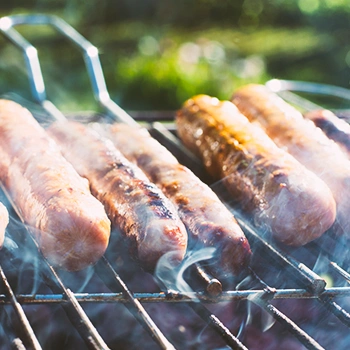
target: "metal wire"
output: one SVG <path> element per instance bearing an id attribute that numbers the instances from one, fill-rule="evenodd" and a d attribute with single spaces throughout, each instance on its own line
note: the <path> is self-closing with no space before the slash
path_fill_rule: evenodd
<path id="1" fill-rule="evenodd" d="M 297 325 L 270 303 L 271 299 L 317 299 L 346 325 L 350 328 L 350 314 L 333 301 L 333 297 L 350 296 L 350 287 L 342 287 L 326 288 L 326 282 L 310 268 L 274 246 L 258 235 L 255 229 L 238 217 L 239 224 L 251 238 L 258 243 L 259 249 L 265 250 L 283 265 L 288 267 L 305 289 L 274 289 L 264 284 L 264 289 L 216 292 L 212 294 L 196 292 L 183 294 L 176 292 L 144 293 L 132 293 L 104 256 L 96 266 L 96 272 L 112 290 L 123 290 L 115 293 L 74 293 L 64 285 L 54 268 L 50 264 L 46 265 L 50 273 L 44 273 L 44 278 L 56 294 L 16 295 L 10 290 L 11 299 L 7 294 L 0 295 L 0 304 L 12 304 L 20 315 L 25 328 L 32 335 L 22 314 L 21 304 L 61 304 L 75 324 L 81 324 L 77 328 L 85 341 L 91 349 L 108 349 L 106 345 L 82 309 L 79 303 L 124 303 L 162 349 L 174 349 L 174 347 L 160 331 L 141 304 L 145 302 L 157 302 L 186 303 L 191 307 L 224 338 L 227 344 L 233 348 L 247 349 L 226 327 L 223 323 L 205 308 L 201 303 L 217 303 L 238 300 L 252 300 L 279 321 L 309 349 L 323 349 L 320 345 Z M 54 16 L 38 15 L 18 15 L 0 18 L 0 31 L 19 48 L 23 51 L 27 66 L 34 99 L 47 111 L 57 119 L 65 118 L 61 112 L 47 99 L 38 56 L 36 49 L 16 32 L 12 27 L 21 24 L 50 25 L 74 43 L 83 53 L 95 98 L 103 107 L 119 121 L 133 125 L 137 125 L 134 119 L 110 99 L 105 83 L 97 49 L 64 21 Z M 300 91 L 321 94 L 335 94 L 340 97 L 350 100 L 349 90 L 309 83 L 273 80 L 266 83 L 269 88 L 284 95 L 284 97 L 306 109 L 313 109 L 318 106 L 290 92 L 291 91 Z M 197 169 L 203 175 L 201 164 L 185 150 L 178 140 L 161 125 L 156 122 L 151 129 L 177 152 Z M 335 263 L 331 263 L 333 268 L 348 282 L 350 275 Z M 5 282 L 6 277 L 0 267 L 1 276 Z M 192 303 L 195 298 L 200 303 Z M 35 335 L 32 341 L 36 341 Z"/>
<path id="2" fill-rule="evenodd" d="M 60 278 L 57 272 L 49 262 L 39 252 L 38 244 L 37 243 L 30 232 L 29 228 L 23 225 L 25 229 L 30 240 L 27 240 L 27 244 L 31 246 L 31 251 L 37 251 L 41 261 L 40 268 L 41 277 L 53 292 L 57 293 L 61 293 L 67 302 L 62 305 L 65 311 L 76 328 L 84 340 L 89 349 L 95 350 L 102 349 L 108 350 L 108 347 L 98 333 L 95 328 L 78 303 L 73 293 L 67 288 Z M 13 208 L 16 212 L 20 220 L 24 225 L 24 221 L 17 208 L 4 188 L 2 187 L 3 191 L 7 196 Z M 6 277 L 1 267 L 0 268 L 1 276 L 4 281 L 6 281 Z M 23 317 L 22 313 L 20 317 Z M 21 312 L 20 310 L 16 312 Z"/>
<path id="3" fill-rule="evenodd" d="M 277 79 L 273 79 L 266 82 L 265 85 L 271 90 L 277 93 L 284 91 L 291 91 L 304 92 L 317 95 L 323 95 L 336 97 L 344 99 L 350 101 L 350 90 L 336 86 L 332 85 L 301 81 L 289 80 Z"/>
<path id="4" fill-rule="evenodd" d="M 12 289 L 3 270 L 0 265 L 0 276 L 5 288 L 7 292 L 7 298 L 13 307 L 18 318 L 20 322 L 31 347 L 35 350 L 40 350 L 42 349 L 36 336 L 35 335 L 33 330 L 26 316 L 22 307 L 16 298 L 15 294 Z"/>
<path id="5" fill-rule="evenodd" d="M 52 27 L 75 44 L 75 46 L 80 48 L 83 53 L 85 62 L 90 79 L 94 95 L 98 102 L 108 111 L 118 118 L 118 120 L 131 125 L 136 125 L 136 122 L 121 108 L 113 101 L 110 98 L 106 85 L 98 53 L 98 49 L 88 41 L 70 25 L 60 18 L 56 16 L 39 14 L 37 15 L 16 15 L 0 18 L 0 31 L 18 47 L 22 50 L 26 61 L 33 95 L 36 101 L 51 113 L 55 114 L 58 119 L 63 115 L 47 99 L 45 90 L 45 86 L 36 49 L 16 31 L 13 27 L 19 25 L 27 24 L 36 25 L 48 25 Z"/>
<path id="6" fill-rule="evenodd" d="M 140 302 L 133 294 L 129 289 L 124 281 L 120 277 L 106 258 L 102 257 L 95 267 L 97 273 L 100 277 L 111 290 L 122 289 L 121 295 L 123 296 L 124 302 L 130 311 L 162 349 L 175 349 L 174 347 L 167 339 L 159 329 L 152 319 L 145 310 Z"/>

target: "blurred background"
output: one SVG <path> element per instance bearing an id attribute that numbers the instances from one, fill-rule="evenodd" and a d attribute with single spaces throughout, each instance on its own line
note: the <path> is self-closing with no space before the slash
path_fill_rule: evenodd
<path id="1" fill-rule="evenodd" d="M 246 83 L 263 83 L 272 78 L 300 80 L 332 84 L 348 88 L 350 79 L 350 6 L 348 0 L 234 0 L 103 0 L 95 1 L 69 0 L 15 0 L 0 4 L 0 16 L 4 16 L 22 13 L 42 13 L 58 15 L 80 32 L 85 38 L 98 47 L 108 89 L 113 100 L 128 111 L 175 110 L 188 98 L 195 94 L 204 93 L 228 100 L 235 88 Z M 68 41 L 46 26 L 34 27 L 22 26 L 17 28 L 38 50 L 49 98 L 64 111 L 97 110 L 81 55 Z M 0 35 L 0 94 L 13 92 L 30 100 L 30 92 L 22 54 Z"/>

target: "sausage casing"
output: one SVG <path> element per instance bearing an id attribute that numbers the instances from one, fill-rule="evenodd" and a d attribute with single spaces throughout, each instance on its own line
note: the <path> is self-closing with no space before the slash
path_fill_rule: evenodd
<path id="1" fill-rule="evenodd" d="M 350 163 L 346 156 L 335 142 L 331 140 L 318 128 L 311 121 L 304 118 L 301 113 L 263 85 L 251 84 L 238 89 L 233 95 L 232 100 L 243 114 L 251 121 L 259 124 L 278 146 L 282 147 L 295 157 L 299 162 L 319 176 L 330 188 L 337 204 L 337 217 L 334 231 L 340 234 L 349 231 L 350 225 L 349 217 L 350 211 Z"/>
<path id="2" fill-rule="evenodd" d="M 7 209 L 4 204 L 0 202 L 0 248 L 3 246 L 5 235 L 6 228 L 9 222 L 9 214 Z"/>
<path id="3" fill-rule="evenodd" d="M 217 267 L 217 272 L 229 275 L 241 272 L 248 264 L 251 253 L 249 243 L 240 227 L 232 214 L 219 199 L 216 194 L 187 168 L 181 165 L 171 153 L 149 134 L 145 128 L 136 128 L 120 124 L 114 124 L 98 131 L 108 136 L 120 151 L 130 160 L 138 165 L 153 182 L 157 184 L 174 204 L 178 210 L 179 214 L 189 233 L 190 248 L 194 250 L 206 247 L 216 247 L 214 259 Z"/>
<path id="4" fill-rule="evenodd" d="M 344 151 L 347 155 L 350 159 L 350 125 L 344 120 L 337 117 L 334 113 L 329 110 L 315 110 L 304 114 L 304 117 L 313 121 L 316 126 L 318 127 Z"/>
<path id="5" fill-rule="evenodd" d="M 104 253 L 108 245 L 110 233 L 110 222 L 102 205 L 90 192 L 87 180 L 80 177 L 71 164 L 62 156 L 57 145 L 37 122 L 28 110 L 13 101 L 0 100 L 0 179 L 12 199 L 25 223 L 29 226 L 44 256 L 53 264 L 68 270 L 80 270 L 96 262 Z"/>
<path id="6" fill-rule="evenodd" d="M 319 237 L 333 224 L 335 217 L 335 202 L 329 189 L 324 182 L 303 166 L 290 155 L 276 146 L 270 138 L 258 127 L 250 123 L 230 101 L 223 101 L 204 95 L 198 95 L 187 101 L 177 115 L 176 121 L 178 134 L 185 145 L 201 158 L 209 173 L 217 179 L 221 179 L 231 193 L 233 199 L 244 211 L 251 213 L 257 225 L 266 225 L 277 239 L 285 244 L 297 246 L 305 244 Z"/>
<path id="7" fill-rule="evenodd" d="M 77 170 L 79 174 L 89 180 L 92 192 L 104 205 L 113 223 L 129 240 L 132 253 L 141 263 L 145 269 L 153 271 L 160 257 L 167 253 L 171 252 L 171 259 L 174 264 L 179 263 L 185 255 L 187 246 L 187 232 L 173 204 L 168 200 L 157 186 L 149 181 L 145 174 L 135 165 L 129 162 L 115 147 L 110 140 L 105 139 L 92 129 L 78 122 L 55 122 L 48 128 L 48 132 L 60 145 L 63 153 Z"/>

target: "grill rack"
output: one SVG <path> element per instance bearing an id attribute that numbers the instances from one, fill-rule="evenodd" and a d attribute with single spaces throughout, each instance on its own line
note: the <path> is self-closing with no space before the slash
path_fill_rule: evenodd
<path id="1" fill-rule="evenodd" d="M 99 276 L 112 292 L 74 293 L 65 284 L 61 271 L 56 271 L 39 253 L 35 258 L 39 273 L 52 292 L 40 294 L 35 290 L 30 294 L 23 294 L 11 286 L 7 264 L 1 260 L 0 275 L 5 290 L 0 296 L 0 304 L 4 306 L 10 305 L 13 311 L 5 313 L 3 327 L 12 347 L 20 349 L 26 346 L 35 349 L 42 349 L 23 308 L 27 305 L 40 304 L 61 305 L 89 349 L 108 349 L 107 345 L 94 326 L 80 304 L 109 303 L 124 303 L 161 349 L 174 349 L 173 345 L 160 330 L 142 304 L 147 303 L 183 303 L 189 306 L 209 325 L 214 328 L 228 346 L 237 349 L 248 349 L 240 340 L 240 334 L 235 336 L 205 305 L 222 303 L 237 300 L 248 300 L 268 312 L 278 321 L 308 349 L 322 349 L 322 346 L 299 326 L 272 304 L 275 299 L 315 299 L 333 314 L 347 327 L 350 327 L 350 315 L 334 298 L 350 296 L 350 275 L 342 265 L 327 249 L 330 236 L 308 245 L 308 253 L 317 256 L 317 263 L 322 260 L 329 270 L 338 277 L 340 287 L 326 288 L 326 280 L 316 273 L 293 252 L 287 252 L 259 235 L 255 228 L 236 212 L 236 217 L 252 245 L 254 255 L 267 254 L 272 263 L 276 263 L 286 270 L 287 279 L 297 284 L 298 288 L 273 288 L 263 278 L 259 277 L 260 271 L 256 271 L 257 265 L 251 268 L 247 275 L 260 287 L 240 290 L 225 290 L 217 296 L 210 295 L 205 289 L 187 293 L 165 289 L 161 287 L 161 291 L 150 293 L 141 292 L 133 293 L 108 258 L 104 256 L 93 269 L 93 273 Z M 199 176 L 206 179 L 202 166 L 181 144 L 175 135 L 173 125 L 165 127 L 160 121 L 168 118 L 156 118 L 156 121 L 149 118 L 132 118 L 109 98 L 98 56 L 98 50 L 59 17 L 42 15 L 22 15 L 0 18 L 0 31 L 23 51 L 27 66 L 34 101 L 47 113 L 57 119 L 65 116 L 46 98 L 45 88 L 36 49 L 21 36 L 13 27 L 20 24 L 51 25 L 83 51 L 95 98 L 114 120 L 135 124 L 135 119 L 146 123 L 152 135 L 170 150 Z M 278 91 L 284 93 L 283 97 L 307 109 L 315 106 L 289 92 L 307 86 L 285 81 L 272 80 L 266 84 Z M 21 248 L 37 251 L 35 240 L 25 238 L 32 236 L 22 233 L 18 239 L 22 244 Z M 11 223 L 18 227 L 18 213 L 11 214 Z M 14 311 L 21 327 L 16 327 L 11 315 Z M 11 251 L 5 247 L 4 254 L 12 262 Z M 344 89 L 345 97 L 349 99 L 349 92 Z M 4 201 L 10 201 L 5 193 Z M 315 92 L 315 84 L 312 89 L 307 91 Z M 331 86 L 328 92 L 335 93 Z"/>

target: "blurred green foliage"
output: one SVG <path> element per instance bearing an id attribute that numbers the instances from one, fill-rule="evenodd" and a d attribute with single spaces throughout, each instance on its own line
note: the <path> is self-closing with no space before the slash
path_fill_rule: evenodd
<path id="1" fill-rule="evenodd" d="M 350 6 L 347 0 L 240 0 L 236 1 L 192 0 L 118 0 L 83 1 L 79 0 L 20 0 L 0 5 L 0 16 L 21 13 L 43 13 L 59 15 L 99 48 L 101 60 L 111 97 L 126 110 L 172 110 L 177 108 L 188 98 L 195 94 L 204 93 L 225 99 L 230 97 L 234 88 L 240 85 L 251 82 L 263 83 L 272 77 L 311 81 L 349 87 L 350 47 L 349 39 Z M 96 109 L 82 58 L 78 52 L 50 28 L 24 26 L 17 29 L 38 48 L 48 93 L 51 100 L 64 110 Z M 23 59 L 17 50 L 0 37 L 0 94 L 13 91 L 26 97 L 30 96 Z"/>

